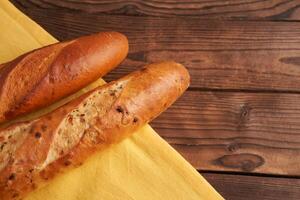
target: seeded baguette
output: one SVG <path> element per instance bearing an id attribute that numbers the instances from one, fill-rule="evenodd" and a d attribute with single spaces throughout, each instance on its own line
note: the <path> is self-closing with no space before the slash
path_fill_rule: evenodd
<path id="1" fill-rule="evenodd" d="M 50 113 L 32 121 L 22 122 L 15 124 L 0 130 L 0 158 L 1 162 L 0 167 L 0 200 L 11 200 L 20 199 L 33 190 L 42 186 L 58 174 L 81 165 L 89 156 L 97 151 L 102 150 L 111 144 L 117 143 L 131 134 L 139 128 L 150 121 L 157 116 L 174 102 L 188 87 L 190 79 L 188 72 L 183 66 L 174 62 L 165 62 L 149 65 L 118 80 L 97 88 L 85 94 Z"/>
<path id="2" fill-rule="evenodd" d="M 128 42 L 125 36 L 116 32 L 104 32 L 96 34 L 82 37 L 70 41 L 62 42 L 47 46 L 30 52 L 20 56 L 10 62 L 2 64 L 0 66 L 0 123 L 49 105 L 58 100 L 73 93 L 101 77 L 114 68 L 125 58 L 128 52 Z"/>

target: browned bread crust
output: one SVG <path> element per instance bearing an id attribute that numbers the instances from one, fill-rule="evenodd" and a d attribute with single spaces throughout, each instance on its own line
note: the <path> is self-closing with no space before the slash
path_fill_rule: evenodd
<path id="1" fill-rule="evenodd" d="M 104 32 L 68 41 L 59 43 L 48 46 L 32 51 L 21 56 L 10 62 L 0 65 L 0 123 L 7 120 L 32 111 L 50 104 L 78 90 L 102 76 L 114 68 L 126 57 L 128 50 L 128 42 L 125 36 L 116 32 Z"/>
<path id="2" fill-rule="evenodd" d="M 96 151 L 102 150 L 112 143 L 117 143 L 157 116 L 168 107 L 187 89 L 190 79 L 188 72 L 182 65 L 172 62 L 165 62 L 157 64 L 151 64 L 140 70 L 130 74 L 119 80 L 97 88 L 91 91 L 50 113 L 37 119 L 27 122 L 22 122 L 0 130 L 0 199 L 10 200 L 15 199 L 19 199 L 28 193 L 44 184 L 50 179 L 67 169 L 76 167 L 82 164 L 84 160 Z"/>

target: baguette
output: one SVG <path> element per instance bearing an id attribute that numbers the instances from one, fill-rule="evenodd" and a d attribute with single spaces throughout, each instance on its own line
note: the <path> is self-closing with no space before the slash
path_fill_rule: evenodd
<path id="1" fill-rule="evenodd" d="M 79 166 L 92 154 L 97 151 L 102 150 L 111 144 L 117 143 L 157 116 L 168 107 L 185 91 L 189 84 L 189 75 L 187 71 L 182 65 L 172 62 L 165 62 L 157 64 L 151 64 L 140 70 L 132 73 L 116 81 L 97 88 L 68 103 L 54 111 L 31 121 L 16 123 L 0 130 L 0 200 L 11 200 L 20 199 L 33 190 L 42 186 L 58 174 L 65 171 Z"/>
<path id="2" fill-rule="evenodd" d="M 69 41 L 58 43 L 32 51 L 21 56 L 10 62 L 6 63 L 0 65 L 0 123 L 30 112 L 51 104 L 56 101 L 66 96 L 75 92 L 113 69 L 126 57 L 128 50 L 128 42 L 125 36 L 116 32 L 103 32 Z"/>

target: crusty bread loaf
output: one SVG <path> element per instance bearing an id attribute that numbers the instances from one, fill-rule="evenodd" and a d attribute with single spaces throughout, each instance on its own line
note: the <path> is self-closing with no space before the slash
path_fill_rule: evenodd
<path id="1" fill-rule="evenodd" d="M 149 65 L 142 69 L 130 74 L 119 80 L 97 88 L 72 101 L 52 112 L 37 119 L 26 122 L 21 122 L 0 130 L 0 199 L 5 200 L 20 199 L 29 192 L 37 188 L 46 183 L 60 172 L 76 167 L 82 164 L 88 156 L 95 152 L 103 149 L 112 143 L 116 143 L 128 136 L 140 127 L 157 116 L 168 107 L 185 91 L 189 84 L 189 75 L 186 69 L 182 65 L 172 62 L 161 63 Z"/>
<path id="2" fill-rule="evenodd" d="M 86 85 L 94 81 L 108 72 L 118 65 L 126 56 L 128 51 L 128 42 L 125 36 L 116 32 L 104 32 L 68 41 L 55 44 L 32 51 L 21 56 L 10 62 L 0 65 L 0 123 L 7 120 L 32 111 L 50 104 L 80 89 Z"/>

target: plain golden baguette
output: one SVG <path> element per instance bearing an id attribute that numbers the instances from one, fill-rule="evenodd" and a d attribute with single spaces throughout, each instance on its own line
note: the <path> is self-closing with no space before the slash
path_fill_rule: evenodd
<path id="1" fill-rule="evenodd" d="M 190 79 L 188 72 L 182 65 L 172 62 L 162 62 L 164 63 L 152 64 L 140 70 L 132 73 L 119 80 L 97 88 L 91 91 L 50 113 L 32 121 L 18 123 L 0 130 L 0 200 L 6 200 L 19 199 L 25 196 L 29 192 L 42 186 L 59 173 L 67 169 L 76 167 L 82 164 L 86 158 L 95 152 L 104 149 L 109 145 L 120 141 L 157 116 L 168 107 L 187 89 Z"/>
<path id="2" fill-rule="evenodd" d="M 58 43 L 32 51 L 21 56 L 10 62 L 2 64 L 0 66 L 0 123 L 18 116 L 32 111 L 50 104 L 66 96 L 75 92 L 115 68 L 126 56 L 128 52 L 128 39 L 123 35 L 116 32 L 103 32 L 69 41 Z"/>

